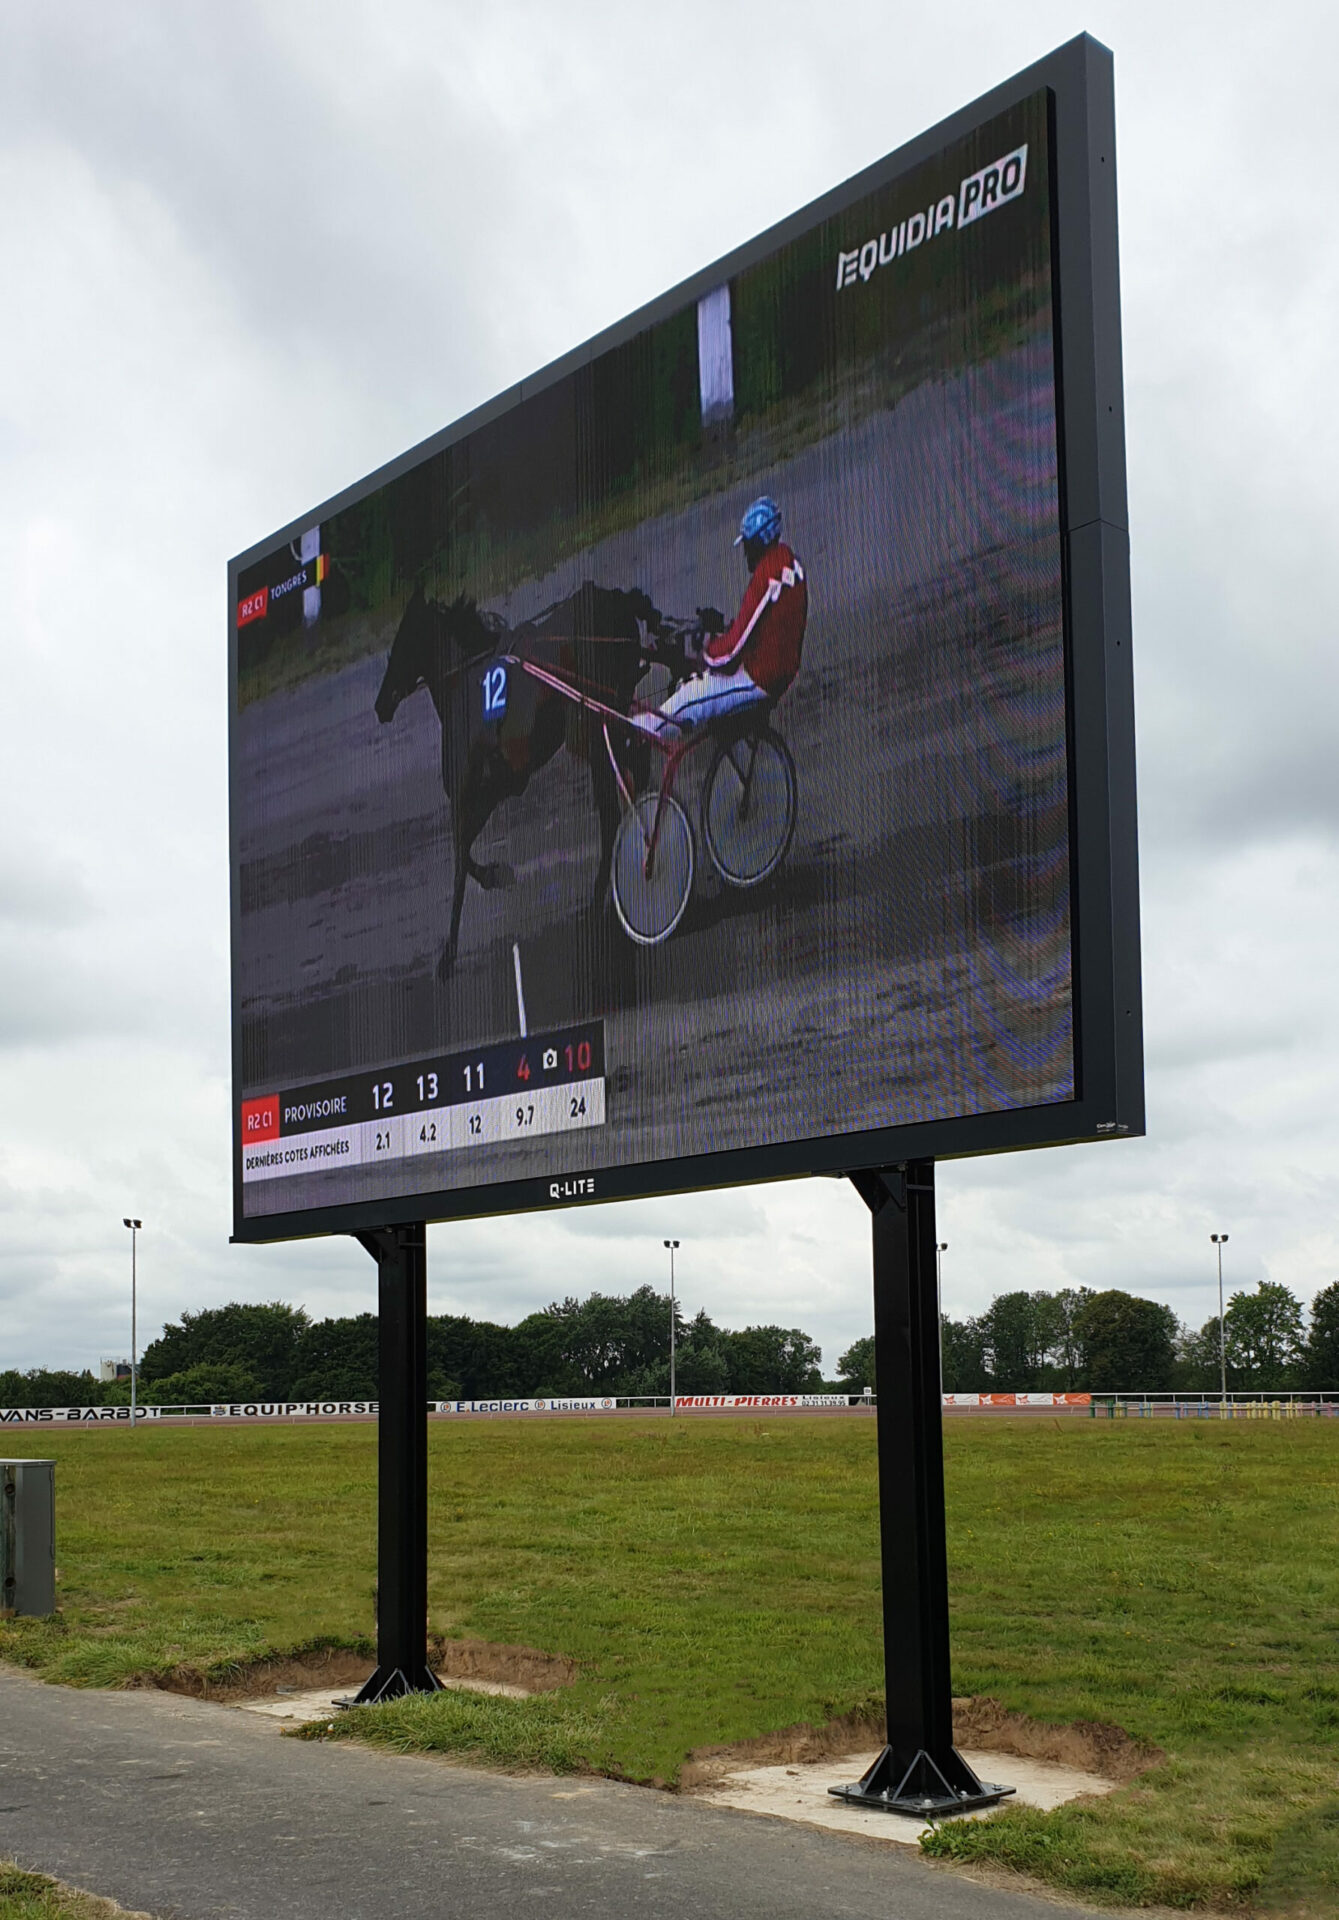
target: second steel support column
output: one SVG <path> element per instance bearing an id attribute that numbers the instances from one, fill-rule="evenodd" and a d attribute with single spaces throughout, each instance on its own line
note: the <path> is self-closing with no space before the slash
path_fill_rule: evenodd
<path id="1" fill-rule="evenodd" d="M 1014 1789 L 981 1782 L 953 1746 L 942 1440 L 941 1376 L 935 1254 L 934 1166 L 926 1161 L 851 1177 L 872 1213 L 878 1473 L 880 1514 L 887 1746 L 860 1783 L 830 1790 L 841 1798 L 923 1818 L 992 1804 Z"/>
<path id="2" fill-rule="evenodd" d="M 426 1227 L 420 1223 L 357 1236 L 378 1263 L 379 1338 L 377 1669 L 355 1699 L 357 1705 L 440 1689 L 427 1659 L 427 1502 Z"/>

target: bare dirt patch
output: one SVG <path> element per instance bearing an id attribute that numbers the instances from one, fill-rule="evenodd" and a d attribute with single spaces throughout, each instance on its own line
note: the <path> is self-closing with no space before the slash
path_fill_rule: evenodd
<path id="1" fill-rule="evenodd" d="M 554 1691 L 573 1683 L 578 1673 L 577 1663 L 568 1656 L 549 1654 L 532 1648 L 474 1640 L 434 1639 L 430 1644 L 430 1659 L 438 1674 L 463 1679 L 480 1679 L 518 1686 L 531 1693 Z"/>
<path id="2" fill-rule="evenodd" d="M 1165 1758 L 1160 1749 L 1138 1741 L 1114 1724 L 1095 1722 L 1050 1724 L 1007 1710 L 993 1698 L 980 1696 L 954 1699 L 954 1742 L 959 1748 L 1006 1753 L 1051 1762 L 1124 1784 Z M 696 1749 L 685 1763 L 680 1775 L 681 1790 L 694 1791 L 746 1765 L 804 1765 L 853 1753 L 866 1753 L 883 1742 L 885 1721 L 882 1706 L 872 1706 L 838 1718 L 820 1727 L 804 1722 L 734 1745 Z"/>
<path id="3" fill-rule="evenodd" d="M 1161 1748 L 1137 1740 L 1115 1724 L 1095 1721 L 1049 1724 L 1005 1709 L 997 1700 L 984 1695 L 953 1701 L 955 1744 L 976 1750 L 1007 1752 L 1098 1774 L 1123 1785 L 1166 1758 Z"/>
<path id="4" fill-rule="evenodd" d="M 166 1691 L 227 1704 L 325 1688 L 356 1692 L 373 1672 L 376 1663 L 367 1653 L 347 1648 L 325 1647 L 235 1664 L 207 1671 L 188 1665 L 133 1677 L 128 1687 Z M 482 1641 L 432 1638 L 429 1642 L 429 1661 L 436 1672 L 445 1677 L 503 1683 L 531 1693 L 553 1691 L 574 1682 L 577 1664 L 566 1656 L 549 1654 L 536 1649 Z"/>
<path id="5" fill-rule="evenodd" d="M 227 1704 L 288 1691 L 303 1691 L 319 1687 L 357 1690 L 370 1675 L 376 1663 L 365 1653 L 346 1648 L 330 1647 L 242 1662 L 208 1670 L 185 1664 L 154 1673 L 138 1674 L 126 1683 L 129 1688 L 166 1691 Z"/>
<path id="6" fill-rule="evenodd" d="M 680 1788 L 691 1792 L 747 1765 L 802 1765 L 876 1748 L 883 1739 L 885 1719 L 882 1707 L 869 1707 L 835 1719 L 818 1728 L 810 1723 L 798 1723 L 737 1744 L 703 1747 L 692 1752 L 680 1771 Z"/>

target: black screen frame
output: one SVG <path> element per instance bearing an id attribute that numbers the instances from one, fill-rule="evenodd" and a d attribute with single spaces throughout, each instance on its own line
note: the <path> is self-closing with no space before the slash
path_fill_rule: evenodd
<path id="1" fill-rule="evenodd" d="M 441 1221 L 886 1167 L 914 1159 L 943 1159 L 1140 1135 L 1145 1131 L 1130 585 L 1117 230 L 1113 63 L 1107 48 L 1083 34 L 594 338 L 234 558 L 228 568 L 232 972 L 234 1241 L 256 1244 L 428 1220 Z M 563 1169 L 561 1136 L 554 1141 L 555 1165 L 549 1175 L 245 1218 L 241 1174 L 241 1039 L 237 955 L 241 892 L 236 809 L 237 598 L 240 573 L 285 540 L 358 501 L 535 393 L 559 381 L 970 134 L 979 125 L 1043 89 L 1050 95 L 1052 223 L 1061 515 L 1070 737 L 1071 914 L 1076 1094 L 1070 1101 L 569 1174 Z"/>

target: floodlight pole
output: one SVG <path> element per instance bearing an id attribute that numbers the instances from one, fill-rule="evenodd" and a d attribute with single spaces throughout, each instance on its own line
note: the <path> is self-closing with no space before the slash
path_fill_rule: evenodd
<path id="1" fill-rule="evenodd" d="M 942 1387 L 942 1323 L 943 1319 L 942 1300 L 942 1253 L 948 1250 L 948 1243 L 935 1241 L 936 1303 L 937 1323 L 940 1358 L 941 1385 Z"/>
<path id="2" fill-rule="evenodd" d="M 675 1285 L 674 1255 L 680 1244 L 678 1240 L 665 1239 L 663 1243 L 670 1255 L 670 1340 L 669 1344 L 670 1364 L 670 1414 L 674 1417 L 676 1410 L 676 1362 Z"/>
<path id="3" fill-rule="evenodd" d="M 122 1224 L 132 1232 L 132 1335 L 130 1425 L 133 1432 L 137 1421 L 137 1233 L 142 1227 L 141 1219 L 125 1217 Z"/>
<path id="4" fill-rule="evenodd" d="M 377 1667 L 352 1704 L 367 1704 L 441 1689 L 427 1657 L 427 1468 L 426 1225 L 418 1223 L 357 1234 L 358 1240 L 377 1262 L 379 1329 Z"/>
<path id="5" fill-rule="evenodd" d="M 1225 1406 L 1227 1398 L 1225 1338 L 1225 1325 L 1223 1289 L 1222 1249 L 1229 1239 L 1228 1233 L 1211 1233 L 1210 1238 L 1217 1251 L 1220 1349 L 1220 1385 L 1221 1401 Z"/>
<path id="6" fill-rule="evenodd" d="M 942 1411 L 933 1161 L 921 1161 L 849 1176 L 872 1214 L 877 1429 L 887 1741 L 881 1755 L 858 1783 L 828 1790 L 847 1801 L 923 1819 L 992 1805 L 1014 1789 L 981 1781 L 953 1747 L 942 1439 Z"/>

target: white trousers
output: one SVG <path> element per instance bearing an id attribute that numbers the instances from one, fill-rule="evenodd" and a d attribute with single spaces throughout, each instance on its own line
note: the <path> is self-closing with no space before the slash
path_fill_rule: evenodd
<path id="1" fill-rule="evenodd" d="M 671 737 L 709 721 L 767 702 L 768 696 L 752 679 L 745 668 L 725 673 L 706 671 L 689 677 L 663 702 L 658 712 L 634 716 L 635 724 L 644 731 Z"/>

